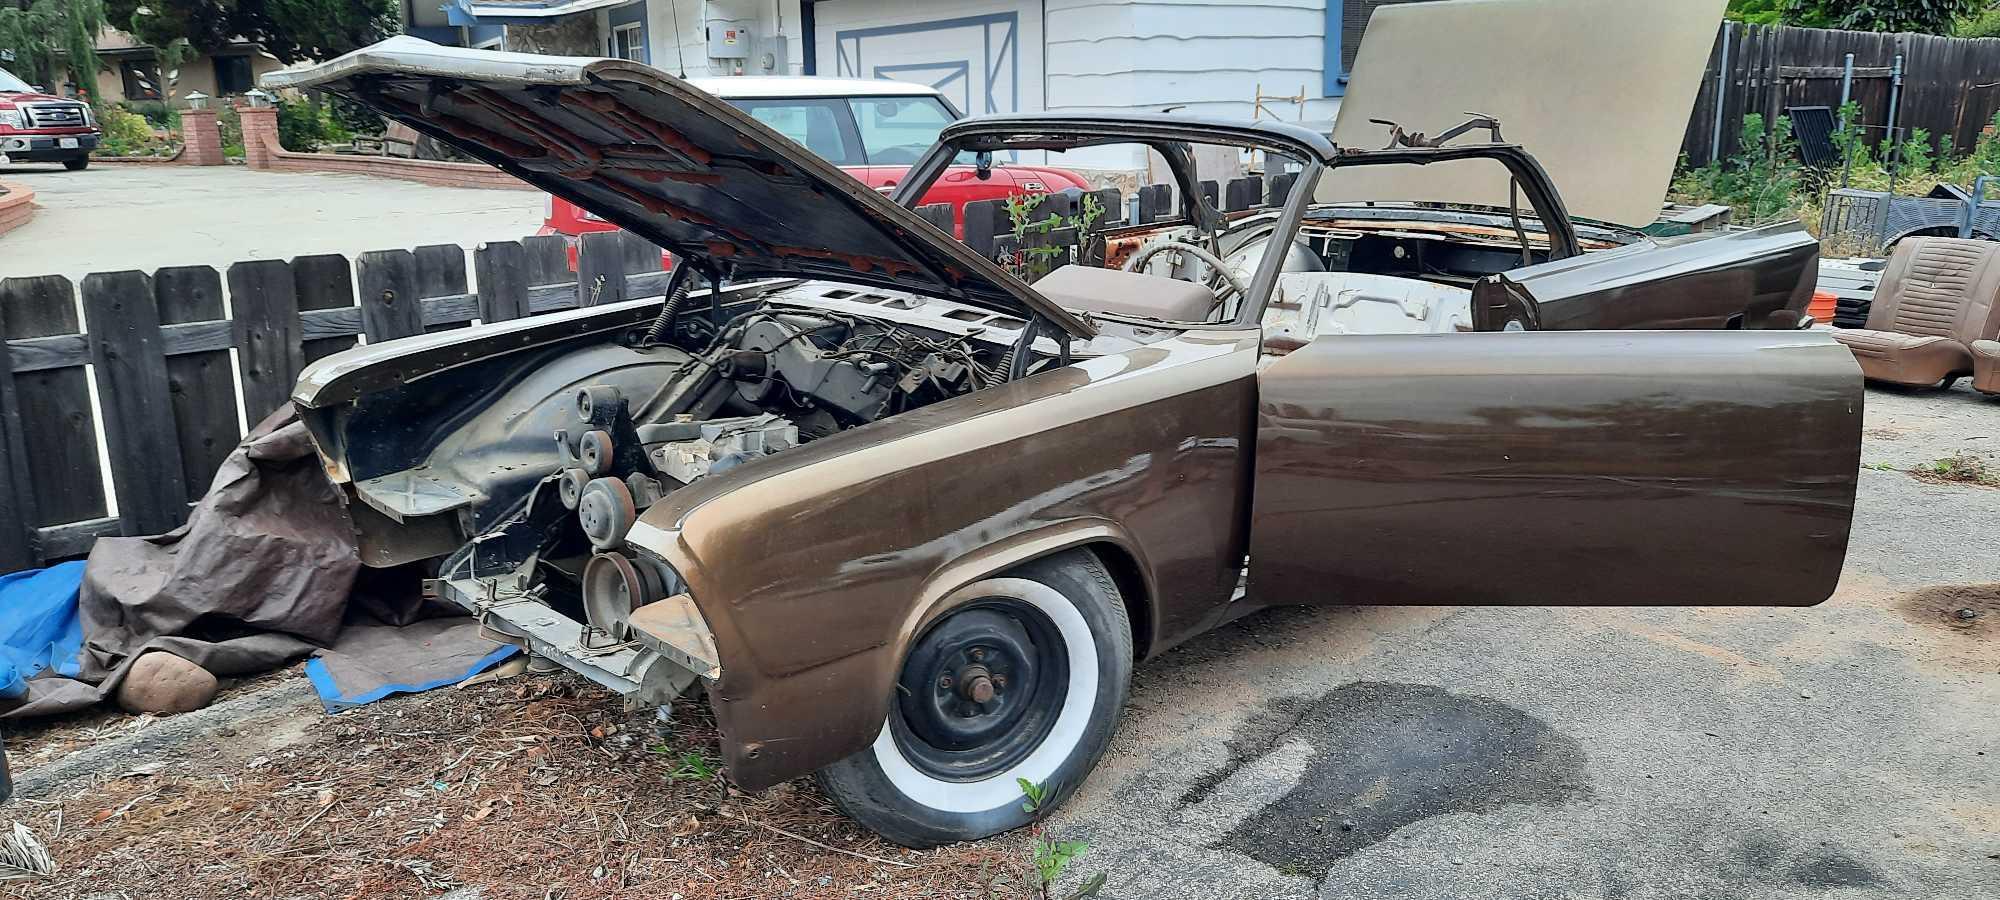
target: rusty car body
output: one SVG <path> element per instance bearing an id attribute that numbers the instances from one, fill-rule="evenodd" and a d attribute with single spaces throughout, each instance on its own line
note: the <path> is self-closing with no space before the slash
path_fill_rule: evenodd
<path id="1" fill-rule="evenodd" d="M 1071 793 L 1106 748 L 1135 663 L 1258 608 L 1282 604 L 1814 605 L 1831 594 L 1845 551 L 1858 465 L 1862 381 L 1850 354 L 1821 333 L 1793 329 L 1569 330 L 1548 327 L 1565 301 L 1519 297 L 1585 265 L 1554 192 L 1519 148 L 1500 144 L 1353 152 L 1298 126 L 1151 116 L 996 116 L 953 124 L 898 192 L 910 204 L 961 153 L 1060 152 L 1131 141 L 1171 162 L 1185 200 L 1173 225 L 1199 230 L 1247 276 L 1221 292 L 1216 270 L 1161 274 L 1065 266 L 1031 286 L 728 105 L 640 63 L 457 50 L 403 37 L 274 81 L 348 96 L 601 216 L 687 260 L 667 295 L 406 338 L 347 351 L 311 365 L 293 395 L 333 479 L 347 487 L 370 565 L 431 561 L 441 595 L 476 613 L 492 632 L 637 701 L 658 704 L 703 689 L 714 708 L 729 778 L 751 790 L 814 772 L 841 808 L 892 840 L 915 846 L 980 837 L 1025 824 L 1019 780 L 1047 784 L 1050 805 Z M 1315 182 L 1347 166 L 1422 164 L 1476 156 L 1516 165 L 1545 230 L 1539 278 L 1479 277 L 1466 297 L 1498 292 L 1462 326 L 1358 330 L 1340 316 L 1347 294 L 1310 286 L 1310 264 Z M 1296 163 L 1298 188 L 1231 247 L 1218 244 L 1187 164 L 1194 144 L 1251 150 Z M 1746 311 L 1786 294 L 1745 273 L 1702 288 Z M 1628 271 L 1619 292 L 1665 311 L 1669 294 Z M 1687 315 L 1635 311 L 1626 325 L 1686 324 Z"/>

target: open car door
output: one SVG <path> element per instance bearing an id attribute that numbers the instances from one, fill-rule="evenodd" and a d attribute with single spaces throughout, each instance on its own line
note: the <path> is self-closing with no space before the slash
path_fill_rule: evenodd
<path id="1" fill-rule="evenodd" d="M 1850 354 L 1825 335 L 1808 332 L 1689 331 L 1685 332 L 1542 332 L 1322 337 L 1270 364 L 1259 374 L 1249 598 L 1343 605 L 1813 605 L 1830 596 L 1843 563 L 1857 482 L 1863 397 L 1860 373 Z"/>

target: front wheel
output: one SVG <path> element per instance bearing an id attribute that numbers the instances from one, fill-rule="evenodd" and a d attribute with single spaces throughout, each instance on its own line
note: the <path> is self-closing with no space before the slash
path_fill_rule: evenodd
<path id="1" fill-rule="evenodd" d="M 70 171 L 81 171 L 88 167 L 90 160 L 88 157 L 76 157 L 63 160 L 64 168 Z"/>
<path id="2" fill-rule="evenodd" d="M 1124 602 L 1108 572 L 1089 551 L 1069 551 L 969 585 L 955 595 L 961 602 L 919 635 L 904 662 L 884 727 L 871 747 L 818 772 L 821 788 L 848 815 L 892 842 L 916 848 L 987 837 L 1028 824 L 1034 818 L 1023 806 L 1022 778 L 1044 787 L 1043 810 L 1051 809 L 1073 793 L 1106 750 L 1128 695 L 1133 646 Z"/>

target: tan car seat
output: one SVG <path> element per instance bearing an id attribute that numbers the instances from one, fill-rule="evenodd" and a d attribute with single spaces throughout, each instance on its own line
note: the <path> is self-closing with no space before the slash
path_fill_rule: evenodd
<path id="1" fill-rule="evenodd" d="M 1867 378 L 1906 385 L 1926 386 L 1973 372 L 1972 342 L 1995 337 L 2000 316 L 2000 243 L 1952 238 L 1924 237 L 1904 239 L 1897 247 L 1880 282 L 1864 329 L 1836 330 L 1833 336 L 1851 349 Z"/>
<path id="2" fill-rule="evenodd" d="M 2000 395 L 2000 341 L 1982 340 L 1973 343 L 1970 347 L 1974 361 L 1974 374 L 1972 386 L 1983 393 Z"/>

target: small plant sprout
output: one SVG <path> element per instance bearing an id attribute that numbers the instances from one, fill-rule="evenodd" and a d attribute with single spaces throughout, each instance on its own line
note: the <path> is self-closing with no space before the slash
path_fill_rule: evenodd
<path id="1" fill-rule="evenodd" d="M 1046 787 L 1025 779 L 1017 779 L 1024 795 L 1023 809 L 1034 817 L 1030 829 L 1033 858 L 1038 878 L 1035 895 L 1043 900 L 1055 900 L 1055 882 L 1067 866 L 1089 848 L 1084 841 L 1057 841 L 1049 838 L 1042 823 L 1046 813 Z M 1100 872 L 1073 892 L 1062 896 L 1064 900 L 1079 900 L 1086 897 L 1096 897 L 1105 885 L 1107 876 Z"/>

